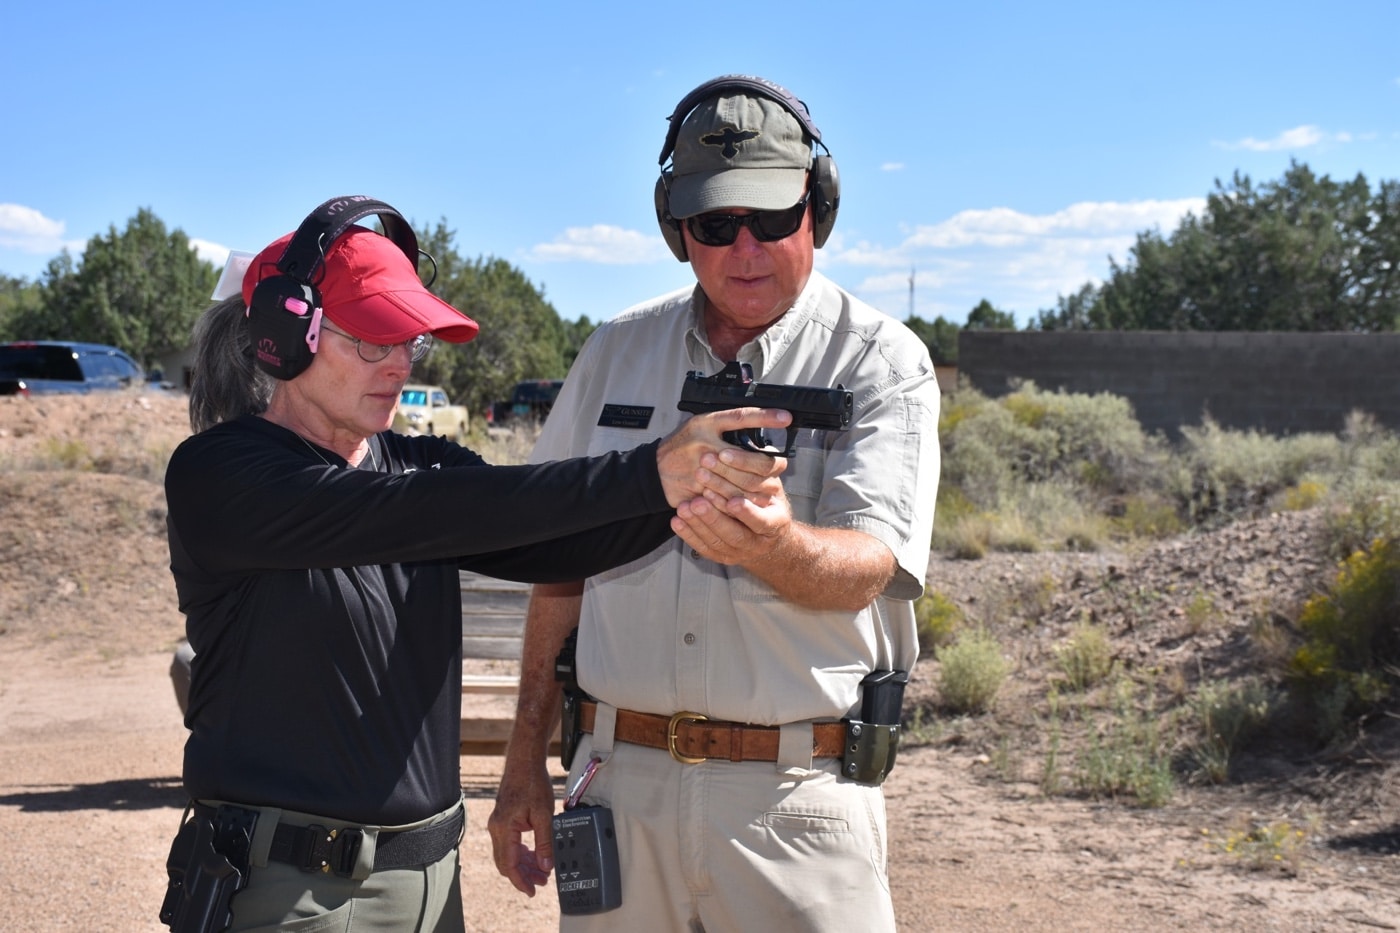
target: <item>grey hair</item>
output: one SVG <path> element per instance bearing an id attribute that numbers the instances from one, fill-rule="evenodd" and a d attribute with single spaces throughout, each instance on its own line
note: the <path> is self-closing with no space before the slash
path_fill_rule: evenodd
<path id="1" fill-rule="evenodd" d="M 209 307 L 196 322 L 193 332 L 194 355 L 189 407 L 191 427 L 196 434 L 217 424 L 249 414 L 260 414 L 266 410 L 276 381 L 255 366 L 245 315 L 246 309 L 240 294 Z"/>

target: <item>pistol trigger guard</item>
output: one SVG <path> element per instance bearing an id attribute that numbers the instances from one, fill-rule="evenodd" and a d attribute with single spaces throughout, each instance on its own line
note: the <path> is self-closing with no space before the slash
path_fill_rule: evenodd
<path id="1" fill-rule="evenodd" d="M 761 429 L 753 428 L 748 428 L 739 430 L 723 432 L 722 436 L 724 440 L 745 450 L 765 454 L 769 456 L 778 456 L 779 452 L 772 446 L 766 437 L 762 434 Z"/>
<path id="2" fill-rule="evenodd" d="M 781 454 L 783 456 L 790 459 L 795 455 L 795 448 L 798 431 L 802 429 L 790 426 L 785 429 L 786 433 L 785 447 Z"/>

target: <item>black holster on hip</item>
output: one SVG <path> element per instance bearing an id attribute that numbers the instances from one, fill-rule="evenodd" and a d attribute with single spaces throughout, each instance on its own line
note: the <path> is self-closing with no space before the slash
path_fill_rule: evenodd
<path id="1" fill-rule="evenodd" d="M 578 631 L 575 627 L 566 638 L 555 662 L 555 679 L 561 683 L 562 693 L 560 732 L 560 754 L 561 764 L 564 769 L 569 770 L 583 733 L 579 726 L 580 702 L 591 698 L 579 686 L 576 671 L 576 648 Z"/>
<path id="2" fill-rule="evenodd" d="M 168 888 L 160 910 L 160 920 L 175 933 L 218 933 L 229 928 L 232 918 L 231 899 L 248 884 L 250 847 L 258 812 L 225 804 L 213 811 L 202 807 L 189 811 L 174 840 L 167 860 Z"/>
<path id="3" fill-rule="evenodd" d="M 880 785 L 894 767 L 900 734 L 903 694 L 909 678 L 907 671 L 874 670 L 861 681 L 862 701 L 860 719 L 845 719 L 846 739 L 842 761 L 842 774 L 851 780 L 872 785 Z"/>

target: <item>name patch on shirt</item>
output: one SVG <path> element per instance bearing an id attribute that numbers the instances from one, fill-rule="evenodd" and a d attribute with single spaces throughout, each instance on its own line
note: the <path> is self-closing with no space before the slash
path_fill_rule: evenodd
<path id="1" fill-rule="evenodd" d="M 597 426 L 642 429 L 648 426 L 654 410 L 654 406 L 621 405 L 617 404 L 604 404 Z"/>

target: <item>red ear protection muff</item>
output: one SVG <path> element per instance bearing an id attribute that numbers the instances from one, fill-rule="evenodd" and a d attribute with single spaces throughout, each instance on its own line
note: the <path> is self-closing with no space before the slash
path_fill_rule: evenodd
<path id="1" fill-rule="evenodd" d="M 258 367 L 278 380 L 291 380 L 309 367 L 317 350 L 321 319 L 321 297 L 314 280 L 334 242 L 360 220 L 371 215 L 379 215 L 385 232 L 417 268 L 419 255 L 416 235 L 408 221 L 388 204 L 365 196 L 347 196 L 327 200 L 306 217 L 292 237 L 277 264 L 278 273 L 260 281 L 254 289 L 246 315 L 251 347 Z"/>
<path id="2" fill-rule="evenodd" d="M 726 75 L 704 83 L 685 96 L 668 118 L 669 128 L 659 159 L 661 172 L 654 189 L 654 204 L 661 233 L 671 251 L 680 262 L 688 261 L 680 221 L 669 212 L 669 187 L 672 173 L 667 164 L 673 153 L 683 121 L 698 104 L 727 90 L 737 90 L 756 93 L 778 102 L 798 120 L 814 143 L 824 149 L 824 154 L 815 157 L 810 170 L 809 191 L 813 214 L 813 239 L 815 248 L 821 248 L 828 239 L 835 222 L 840 200 L 839 177 L 835 163 L 822 140 L 820 131 L 812 121 L 806 105 L 781 86 L 762 78 L 742 75 Z"/>

